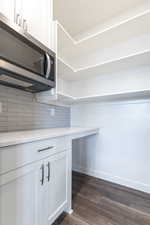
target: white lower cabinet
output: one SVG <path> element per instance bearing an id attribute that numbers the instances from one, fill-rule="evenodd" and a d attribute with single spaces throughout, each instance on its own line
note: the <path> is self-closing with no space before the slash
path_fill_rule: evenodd
<path id="1" fill-rule="evenodd" d="M 40 183 L 39 179 L 40 175 L 40 170 L 41 162 L 35 164 L 29 165 L 0 176 L 0 224 L 3 225 L 37 225 L 38 223 L 37 217 L 38 215 L 38 205 L 40 205 L 41 200 L 39 195 L 40 189 Z"/>
<path id="2" fill-rule="evenodd" d="M 60 213 L 66 209 L 67 205 L 67 197 L 68 157 L 68 153 L 66 150 L 65 152 L 59 153 L 47 158 L 37 162 L 30 164 L 18 169 L 11 171 L 0 176 L 0 225 L 50 225 L 58 217 Z"/>
<path id="3" fill-rule="evenodd" d="M 48 208 L 47 215 L 48 223 L 46 224 L 51 224 L 64 209 L 67 205 L 67 185 L 68 173 L 67 175 L 68 169 L 68 156 L 66 152 L 64 152 L 48 159 L 47 163 L 46 161 L 47 168 L 51 169 L 50 170 L 49 175 L 47 175 L 48 184 L 47 189 L 48 196 L 47 201 L 47 210 Z"/>

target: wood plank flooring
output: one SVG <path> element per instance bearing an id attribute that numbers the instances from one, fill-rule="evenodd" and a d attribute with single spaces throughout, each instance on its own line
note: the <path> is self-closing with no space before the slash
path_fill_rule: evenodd
<path id="1" fill-rule="evenodd" d="M 71 215 L 67 215 L 63 214 L 53 225 L 150 225 L 150 195 L 139 191 L 136 191 L 132 189 L 105 181 L 100 179 L 95 178 L 85 175 L 79 173 L 73 172 L 73 207 L 74 213 Z"/>

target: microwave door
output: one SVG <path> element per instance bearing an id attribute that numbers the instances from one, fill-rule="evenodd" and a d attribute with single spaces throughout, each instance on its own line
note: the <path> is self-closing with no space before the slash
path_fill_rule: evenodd
<path id="1" fill-rule="evenodd" d="M 35 92 L 39 90 L 39 91 L 46 90 L 50 89 L 50 87 L 52 84 L 50 80 L 46 80 L 43 76 L 40 76 L 16 65 L 14 65 L 6 60 L 0 59 L 0 84 L 3 84 L 12 87 L 21 88 L 28 91 Z"/>
<path id="2" fill-rule="evenodd" d="M 33 63 L 34 65 L 35 70 L 39 71 L 41 73 L 39 73 L 42 77 L 44 74 L 44 67 L 45 57 L 44 56 L 40 56 L 40 58 Z"/>

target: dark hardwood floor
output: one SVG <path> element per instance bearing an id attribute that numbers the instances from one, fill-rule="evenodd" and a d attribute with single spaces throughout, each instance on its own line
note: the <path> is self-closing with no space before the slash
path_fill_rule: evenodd
<path id="1" fill-rule="evenodd" d="M 73 172 L 73 209 L 74 211 L 72 215 L 63 215 L 58 219 L 54 225 L 150 225 L 150 195 L 142 192 L 136 191 L 126 187 L 118 185 L 85 175 Z"/>

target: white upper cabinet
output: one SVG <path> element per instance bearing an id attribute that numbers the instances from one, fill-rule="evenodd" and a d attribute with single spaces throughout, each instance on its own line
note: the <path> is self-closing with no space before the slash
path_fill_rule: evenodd
<path id="1" fill-rule="evenodd" d="M 14 13 L 15 9 L 14 11 L 15 5 L 15 4 L 14 0 L 1 0 L 0 3 L 0 13 L 1 13 L 6 17 L 12 21 L 14 21 Z"/>
<path id="2" fill-rule="evenodd" d="M 24 31 L 30 34 L 36 39 L 40 41 L 42 43 L 49 48 L 50 48 L 51 44 L 50 46 L 51 41 L 50 39 L 52 19 L 53 15 L 52 16 L 53 8 L 52 6 L 53 0 L 5 0 L 1 0 L 0 3 L 0 13 L 1 13 L 11 21 L 16 23 L 16 24 L 24 29 Z"/>
<path id="3" fill-rule="evenodd" d="M 51 5 L 49 0 L 30 0 L 32 1 L 26 0 L 22 0 L 22 15 L 23 19 L 22 24 L 23 22 L 23 28 L 30 34 L 41 42 L 48 47 L 49 47 L 50 41 L 50 33 L 51 15 Z"/>

